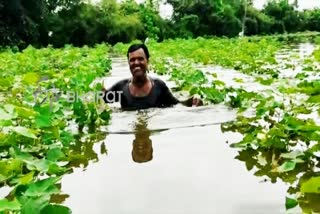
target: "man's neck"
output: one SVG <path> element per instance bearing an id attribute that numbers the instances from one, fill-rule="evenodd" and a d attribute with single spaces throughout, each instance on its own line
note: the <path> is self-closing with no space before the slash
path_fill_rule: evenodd
<path id="1" fill-rule="evenodd" d="M 148 78 L 147 75 L 144 75 L 144 76 L 133 78 L 132 79 L 132 84 L 136 87 L 141 88 L 148 82 Z"/>

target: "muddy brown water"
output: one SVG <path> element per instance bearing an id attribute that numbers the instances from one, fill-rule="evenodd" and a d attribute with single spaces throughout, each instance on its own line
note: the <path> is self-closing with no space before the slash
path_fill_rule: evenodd
<path id="1" fill-rule="evenodd" d="M 63 203 L 72 209 L 74 214 L 103 214 L 107 213 L 122 214 L 165 214 L 193 214 L 197 213 L 206 214 L 218 213 L 269 214 L 285 213 L 285 200 L 288 186 L 282 182 L 272 183 L 261 177 L 254 176 L 252 171 L 248 172 L 244 163 L 234 159 L 238 153 L 236 149 L 230 148 L 229 144 L 241 141 L 242 135 L 235 133 L 223 133 L 220 128 L 221 123 L 234 120 L 236 115 L 235 111 L 223 105 L 216 105 L 190 108 L 178 105 L 172 108 L 124 112 L 119 109 L 119 104 L 112 104 L 113 111 L 111 123 L 105 131 L 109 133 L 103 143 L 107 150 L 107 154 L 99 153 L 100 144 L 94 144 L 99 161 L 92 162 L 84 169 L 78 168 L 71 174 L 64 176 L 62 183 L 63 192 L 71 196 Z M 253 77 L 231 70 L 208 66 L 203 68 L 204 72 L 216 73 L 219 79 L 236 87 L 243 87 L 250 91 L 274 90 L 272 86 L 263 86 L 255 82 Z M 113 58 L 113 69 L 110 76 L 104 79 L 104 83 L 107 87 L 121 79 L 130 75 L 126 60 L 122 58 Z M 314 47 L 310 44 L 304 44 L 282 50 L 277 56 L 278 60 L 284 59 L 288 51 L 301 57 L 311 54 Z M 164 76 L 160 76 L 171 88 L 175 85 Z M 244 83 L 234 81 L 235 77 L 243 79 Z M 285 70 L 281 74 L 285 78 L 289 78 Z M 300 213 L 299 208 L 288 213 Z M 301 68 L 297 65 L 298 73 Z"/>
<path id="2" fill-rule="evenodd" d="M 223 105 L 215 105 L 190 108 L 178 105 L 172 108 L 125 112 L 121 111 L 118 104 L 112 104 L 113 112 L 111 123 L 104 131 L 109 134 L 102 142 L 93 142 L 76 145 L 82 147 L 88 159 L 80 164 L 83 168 L 75 168 L 73 173 L 64 176 L 62 180 L 62 189 L 64 193 L 69 195 L 64 204 L 72 209 L 74 214 L 103 214 L 107 213 L 118 214 L 161 214 L 165 213 L 174 214 L 193 214 L 197 213 L 206 214 L 218 213 L 269 214 L 285 213 L 285 197 L 287 193 L 288 186 L 282 182 L 272 183 L 262 177 L 256 177 L 253 172 L 246 169 L 245 163 L 234 158 L 239 154 L 236 149 L 230 148 L 230 144 L 240 141 L 242 136 L 236 133 L 223 133 L 220 128 L 221 123 L 234 120 L 236 115 L 235 111 Z M 200 67 L 205 72 L 217 74 L 219 80 L 225 82 L 227 86 L 242 87 L 249 91 L 257 91 L 262 93 L 269 90 L 275 90 L 275 86 L 264 86 L 256 82 L 254 77 L 232 70 L 214 66 Z M 311 43 L 286 47 L 277 54 L 276 59 L 288 63 L 295 65 L 295 70 L 281 69 L 280 78 L 294 84 L 296 74 L 302 71 L 301 63 L 304 57 L 310 55 L 315 47 Z M 113 69 L 110 76 L 104 79 L 105 86 L 109 86 L 121 79 L 130 75 L 126 60 L 122 58 L 113 58 Z M 0 190 L 0 197 L 6 196 L 11 189 L 5 187 Z M 168 81 L 168 77 L 161 76 L 167 83 L 169 87 L 174 87 L 173 83 Z M 298 208 L 287 213 L 302 213 Z M 320 122 L 319 116 L 310 115 L 314 119 Z M 319 78 L 319 73 L 309 78 Z M 243 79 L 243 83 L 234 80 Z M 300 57 L 300 61 L 296 59 L 295 55 Z"/>

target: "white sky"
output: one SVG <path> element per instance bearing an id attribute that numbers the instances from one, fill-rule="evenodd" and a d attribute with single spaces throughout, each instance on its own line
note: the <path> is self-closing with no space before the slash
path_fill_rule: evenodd
<path id="1" fill-rule="evenodd" d="M 300 9 L 308 9 L 316 7 L 320 7 L 320 0 L 298 0 L 298 4 Z M 258 9 L 262 8 L 266 1 L 267 2 L 266 0 L 254 0 L 254 3 L 255 7 L 260 8 Z M 294 0 L 289 0 L 290 3 L 294 2 Z"/>
<path id="2" fill-rule="evenodd" d="M 320 8 L 320 0 L 298 0 L 298 3 L 299 9 L 303 10 L 304 9 L 308 9 L 318 7 Z M 172 13 L 172 7 L 169 5 L 165 5 L 161 4 L 159 10 L 160 8 L 160 12 L 161 16 L 169 18 Z M 254 6 L 259 9 L 263 8 L 264 4 L 268 1 L 266 0 L 254 0 Z M 144 2 L 144 0 L 135 0 L 138 2 Z M 289 0 L 290 2 L 294 2 L 294 0 Z"/>
<path id="3" fill-rule="evenodd" d="M 304 9 L 308 9 L 316 7 L 319 7 L 320 9 L 320 0 L 298 0 L 299 9 L 303 10 Z M 161 4 L 159 10 L 160 8 L 160 15 L 163 17 L 169 18 L 170 17 L 172 13 L 172 9 L 171 5 L 163 4 Z M 254 0 L 254 6 L 259 9 L 261 9 L 263 6 L 267 1 L 268 0 Z M 135 0 L 139 3 L 140 3 L 144 2 L 144 0 Z M 101 0 L 90 0 L 93 2 L 98 2 Z M 290 0 L 288 1 L 292 2 L 295 0 Z"/>

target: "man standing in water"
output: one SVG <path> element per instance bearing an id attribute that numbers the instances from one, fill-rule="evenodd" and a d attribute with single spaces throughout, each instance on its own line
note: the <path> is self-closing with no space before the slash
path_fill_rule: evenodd
<path id="1" fill-rule="evenodd" d="M 175 98 L 170 91 L 166 84 L 161 80 L 157 78 L 152 78 L 147 75 L 149 58 L 149 52 L 147 47 L 143 44 L 133 44 L 128 48 L 127 55 L 128 62 L 132 77 L 120 81 L 115 84 L 110 88 L 106 90 L 104 88 L 104 102 L 110 103 L 111 101 L 120 102 L 122 109 L 136 110 L 137 109 L 143 109 L 155 107 L 169 107 L 179 103 L 181 103 L 187 106 L 197 106 L 202 105 L 202 101 L 196 98 L 191 97 L 187 100 L 182 102 Z"/>

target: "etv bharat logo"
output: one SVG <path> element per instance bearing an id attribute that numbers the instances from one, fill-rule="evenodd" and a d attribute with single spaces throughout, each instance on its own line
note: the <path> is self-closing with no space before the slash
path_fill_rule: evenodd
<path id="1" fill-rule="evenodd" d="M 40 87 L 33 93 L 34 101 L 35 103 L 39 103 L 41 105 L 46 102 L 49 101 L 50 105 L 50 109 L 52 109 L 54 101 L 55 102 L 59 102 L 60 100 L 64 100 L 69 103 L 79 102 L 80 101 L 84 103 L 87 103 L 98 102 L 103 99 L 108 103 L 112 103 L 117 101 L 121 102 L 121 97 L 122 91 L 106 91 L 108 92 L 100 91 L 88 91 L 90 92 L 83 93 L 76 91 L 62 91 L 57 88 L 54 86 L 48 89 Z M 41 99 L 40 103 L 38 100 Z"/>

